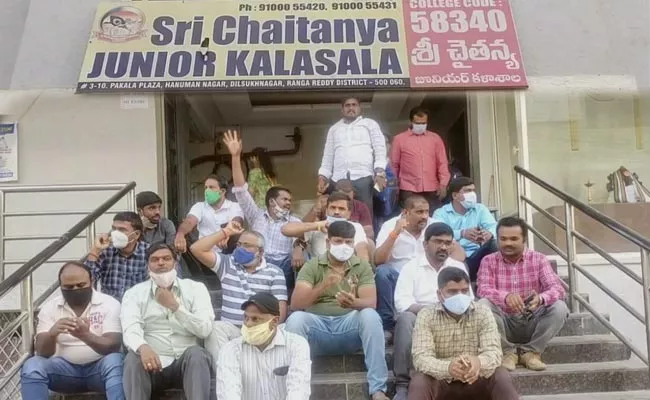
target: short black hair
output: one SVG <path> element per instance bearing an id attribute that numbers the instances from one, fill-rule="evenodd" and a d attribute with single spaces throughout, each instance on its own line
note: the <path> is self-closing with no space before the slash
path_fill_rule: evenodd
<path id="1" fill-rule="evenodd" d="M 459 193 L 462 189 L 464 187 L 469 186 L 474 184 L 474 183 L 471 179 L 467 177 L 462 176 L 452 180 L 449 184 L 448 192 L 451 194 L 454 193 Z"/>
<path id="2" fill-rule="evenodd" d="M 423 117 L 424 116 L 429 117 L 429 111 L 421 107 L 415 107 L 410 111 L 409 116 L 409 120 L 411 120 L 412 121 L 415 116 L 419 116 Z"/>
<path id="3" fill-rule="evenodd" d="M 336 237 L 340 237 L 346 239 L 351 239 L 355 237 L 356 231 L 354 226 L 350 223 L 346 221 L 335 221 L 329 225 L 327 229 L 328 233 L 328 238 Z"/>
<path id="4" fill-rule="evenodd" d="M 526 241 L 528 234 L 528 227 L 525 221 L 521 218 L 514 216 L 505 217 L 500 219 L 497 225 L 496 229 L 497 235 L 500 228 L 503 227 L 514 227 L 519 226 L 521 229 L 524 241 Z"/>
<path id="5" fill-rule="evenodd" d="M 270 205 L 270 200 L 275 199 L 280 195 L 280 192 L 284 191 L 290 194 L 292 194 L 290 190 L 284 187 L 280 186 L 274 186 L 270 188 L 269 188 L 266 194 L 265 199 L 265 204 L 268 208 Z"/>
<path id="6" fill-rule="evenodd" d="M 227 191 L 228 191 L 229 187 L 229 182 L 228 178 L 214 174 L 210 174 L 202 181 L 204 182 L 210 179 L 218 182 L 220 189 Z"/>
<path id="7" fill-rule="evenodd" d="M 441 289 L 445 287 L 448 282 L 452 281 L 457 283 L 463 281 L 470 283 L 470 279 L 467 273 L 463 270 L 459 268 L 455 267 L 448 267 L 446 268 L 442 268 L 439 273 L 437 278 L 438 288 Z"/>
<path id="8" fill-rule="evenodd" d="M 429 241 L 431 237 L 435 236 L 439 236 L 446 235 L 451 236 L 453 239 L 454 234 L 452 228 L 444 222 L 438 222 L 430 224 L 426 229 L 424 237 L 425 241 Z"/>
<path id="9" fill-rule="evenodd" d="M 158 203 L 162 204 L 162 200 L 158 194 L 152 191 L 144 191 L 137 194 L 136 199 L 136 206 L 138 209 L 142 209 L 147 206 L 154 204 L 158 204 Z"/>
<path id="10" fill-rule="evenodd" d="M 348 100 L 352 99 L 356 100 L 359 105 L 361 104 L 361 99 L 357 96 L 347 96 L 343 98 L 342 97 L 341 104 L 342 108 Z"/>
<path id="11" fill-rule="evenodd" d="M 329 206 L 332 202 L 341 201 L 346 201 L 347 206 L 350 211 L 352 210 L 352 202 L 349 196 L 343 192 L 339 191 L 334 191 L 328 196 L 326 205 Z"/>
<path id="12" fill-rule="evenodd" d="M 170 250 L 174 259 L 177 259 L 177 255 L 176 251 L 173 247 L 169 245 L 164 242 L 160 241 L 161 242 L 156 242 L 150 245 L 147 249 L 145 253 L 146 260 L 148 261 L 151 255 L 157 251 L 161 250 L 162 249 L 166 249 Z"/>
<path id="13" fill-rule="evenodd" d="M 78 261 L 71 261 L 64 263 L 62 267 L 59 270 L 58 274 L 58 278 L 59 284 L 61 280 L 61 276 L 64 270 L 69 266 L 75 266 L 80 268 L 84 270 L 88 273 L 89 278 L 92 284 L 93 277 L 92 272 L 92 271 L 89 267 L 82 262 Z"/>
<path id="14" fill-rule="evenodd" d="M 129 211 L 125 211 L 123 212 L 119 212 L 114 216 L 113 221 L 117 221 L 126 222 L 130 223 L 134 230 L 138 231 L 143 232 L 143 225 L 141 217 L 137 213 Z"/>
<path id="15" fill-rule="evenodd" d="M 405 202 L 404 203 L 404 208 L 406 209 L 410 209 L 414 208 L 417 203 L 423 202 L 429 204 L 428 202 L 423 196 L 414 194 L 406 198 Z"/>

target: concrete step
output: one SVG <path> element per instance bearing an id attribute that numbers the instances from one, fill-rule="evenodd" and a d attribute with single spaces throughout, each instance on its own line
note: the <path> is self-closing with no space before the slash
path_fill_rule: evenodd
<path id="1" fill-rule="evenodd" d="M 650 390 L 642 390 L 640 391 L 614 392 L 586 393 L 574 394 L 539 395 L 523 396 L 521 400 L 650 400 Z"/>
<path id="2" fill-rule="evenodd" d="M 552 365 L 545 371 L 537 372 L 521 369 L 512 373 L 515 384 L 522 395 L 547 395 L 563 393 L 585 393 L 597 391 L 604 391 L 641 390 L 649 387 L 648 368 L 629 361 L 617 361 L 615 362 Z M 368 400 L 366 374 L 362 372 L 346 373 L 313 374 L 312 379 L 312 400 Z M 390 378 L 391 384 L 394 379 L 391 374 Z M 608 397 L 600 397 L 596 399 L 605 399 Z M 570 396 L 565 399 L 574 399 Z"/>
<path id="3" fill-rule="evenodd" d="M 582 313 L 575 313 L 570 315 L 561 331 L 559 332 L 558 336 L 580 336 L 587 335 L 608 334 L 611 332 L 602 324 L 589 312 Z M 604 313 L 603 317 L 608 321 L 610 320 L 610 316 Z"/>
<path id="4" fill-rule="evenodd" d="M 628 360 L 631 354 L 630 350 L 613 335 L 586 335 L 584 336 L 569 336 L 557 337 L 552 340 L 542 356 L 543 360 L 548 364 L 557 364 L 614 361 Z M 314 358 L 311 370 L 315 373 L 340 373 L 361 372 L 366 370 L 364 360 L 363 353 L 361 352 L 352 355 L 340 356 L 318 356 Z M 389 370 L 392 370 L 393 358 L 393 347 L 388 347 L 385 352 Z"/>

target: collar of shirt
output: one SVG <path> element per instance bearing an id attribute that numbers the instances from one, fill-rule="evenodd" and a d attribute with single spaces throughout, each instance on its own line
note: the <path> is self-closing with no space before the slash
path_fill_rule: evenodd
<path id="1" fill-rule="evenodd" d="M 442 210 L 448 213 L 454 214 L 455 216 L 460 217 L 466 217 L 471 214 L 477 212 L 477 210 L 475 207 L 466 209 L 466 212 L 463 214 L 458 213 L 454 208 L 452 203 L 450 202 L 442 207 Z"/>
<path id="2" fill-rule="evenodd" d="M 218 212 L 222 210 L 226 211 L 232 207 L 233 202 L 227 199 L 224 200 L 224 201 L 218 209 L 215 209 L 207 203 L 205 203 L 208 207 L 212 208 L 215 212 Z"/>
<path id="3" fill-rule="evenodd" d="M 291 219 L 291 215 L 289 212 L 286 216 L 282 217 L 276 219 L 272 217 L 268 210 L 263 210 L 263 214 L 267 222 L 271 223 L 278 222 L 287 222 Z"/>
<path id="4" fill-rule="evenodd" d="M 410 127 L 406 132 L 407 132 L 412 136 L 432 136 L 433 134 L 433 132 L 427 130 L 422 134 L 419 135 L 414 133 Z"/>
<path id="5" fill-rule="evenodd" d="M 258 272 L 268 267 L 268 265 L 264 257 L 263 256 L 260 265 L 256 267 L 254 271 L 252 272 L 253 274 Z M 236 263 L 234 260 L 233 256 L 229 256 L 231 257 L 231 264 L 236 267 L 239 268 L 248 273 L 248 271 L 245 266 Z"/>
<path id="6" fill-rule="evenodd" d="M 361 121 L 363 118 L 363 116 L 359 115 L 355 120 L 348 122 L 343 118 L 342 117 L 339 121 L 339 124 L 345 125 L 347 126 L 354 125 Z"/>
<path id="7" fill-rule="evenodd" d="M 180 287 L 178 282 L 178 278 L 176 279 L 175 279 L 172 285 L 172 289 L 171 289 L 174 294 L 178 296 L 180 292 Z M 154 281 L 150 279 L 151 285 L 151 297 L 155 299 L 156 292 L 158 288 Z"/>
<path id="8" fill-rule="evenodd" d="M 276 332 L 272 340 L 267 347 L 260 351 L 263 353 L 269 351 L 270 351 L 277 346 L 286 346 L 286 336 L 282 330 L 278 327 L 277 326 L 276 331 Z M 253 345 L 251 345 L 247 343 L 242 340 L 242 344 L 245 345 L 251 346 Z"/>

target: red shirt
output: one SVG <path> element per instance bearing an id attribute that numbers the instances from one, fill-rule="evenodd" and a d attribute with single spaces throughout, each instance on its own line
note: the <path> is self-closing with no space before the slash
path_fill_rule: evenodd
<path id="1" fill-rule="evenodd" d="M 363 226 L 372 226 L 373 224 L 371 215 L 368 207 L 366 204 L 359 200 L 354 199 L 353 202 L 352 210 L 350 218 L 350 221 L 359 223 Z"/>
<path id="2" fill-rule="evenodd" d="M 391 147 L 390 160 L 396 176 L 399 181 L 399 189 L 418 193 L 436 191 L 441 187 L 446 187 L 450 179 L 447 156 L 444 143 L 438 134 L 428 131 L 421 135 L 415 135 L 410 129 L 397 135 L 393 140 Z"/>
<path id="3" fill-rule="evenodd" d="M 531 250 L 525 250 L 523 255 L 515 264 L 504 259 L 499 251 L 485 257 L 481 262 L 478 274 L 478 295 L 489 300 L 507 313 L 512 314 L 517 313 L 506 305 L 505 298 L 510 293 L 520 294 L 524 299 L 534 291 L 542 297 L 545 305 L 549 306 L 565 298 L 565 291 L 559 278 L 553 270 L 550 263 L 544 254 Z"/>

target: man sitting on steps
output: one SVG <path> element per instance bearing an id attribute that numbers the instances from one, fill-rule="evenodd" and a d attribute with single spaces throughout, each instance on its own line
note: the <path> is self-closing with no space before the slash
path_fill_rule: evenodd
<path id="1" fill-rule="evenodd" d="M 499 252 L 486 256 L 481 263 L 478 276 L 478 293 L 481 298 L 481 302 L 492 309 L 501 335 L 501 342 L 503 353 L 503 366 L 510 371 L 514 370 L 519 361 L 528 369 L 540 371 L 546 368 L 540 356 L 551 339 L 556 336 L 563 326 L 568 316 L 568 309 L 564 301 L 565 291 L 558 276 L 554 273 L 548 260 L 544 254 L 525 248 L 528 229 L 524 221 L 516 217 L 505 217 L 498 222 L 497 231 Z M 517 353 L 517 347 L 521 352 L 521 357 Z"/>

